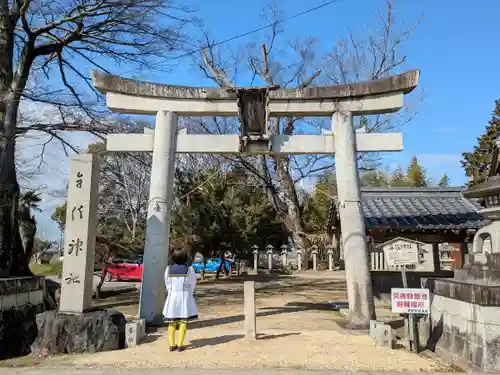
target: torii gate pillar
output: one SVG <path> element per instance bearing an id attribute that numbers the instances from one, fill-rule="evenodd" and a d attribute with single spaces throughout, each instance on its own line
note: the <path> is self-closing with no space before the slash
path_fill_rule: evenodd
<path id="1" fill-rule="evenodd" d="M 370 320 L 375 318 L 375 311 L 373 301 L 373 294 L 371 278 L 365 277 L 371 275 L 368 262 L 368 250 L 365 225 L 361 202 L 360 184 L 357 167 L 356 136 L 351 113 L 336 112 L 332 117 L 332 121 L 335 127 L 336 166 L 337 181 L 341 181 L 337 187 L 343 243 L 347 290 L 349 305 L 349 328 L 365 328 Z"/>
<path id="2" fill-rule="evenodd" d="M 156 123 L 153 147 L 152 164 L 148 210 L 147 215 L 146 242 L 145 247 L 147 251 L 144 255 L 144 269 L 148 272 L 143 275 L 141 286 L 139 316 L 150 323 L 159 323 L 163 321 L 162 312 L 165 299 L 164 285 L 158 283 L 163 277 L 168 258 L 168 254 L 173 196 L 173 177 L 175 162 L 176 140 L 176 133 L 178 125 L 178 115 L 172 112 L 159 111 L 156 116 Z"/>

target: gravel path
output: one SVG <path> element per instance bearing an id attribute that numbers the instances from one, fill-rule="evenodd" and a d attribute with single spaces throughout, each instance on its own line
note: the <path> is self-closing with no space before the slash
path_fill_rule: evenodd
<path id="1" fill-rule="evenodd" d="M 422 357 L 403 350 L 392 350 L 375 346 L 367 335 L 352 334 L 334 330 L 324 331 L 297 332 L 267 331 L 260 335 L 260 339 L 254 342 L 247 342 L 242 336 L 240 331 L 222 331 L 218 328 L 206 328 L 189 331 L 189 349 L 182 353 L 169 353 L 167 338 L 163 334 L 151 335 L 149 340 L 156 340 L 137 347 L 117 352 L 103 352 L 98 354 L 56 358 L 50 360 L 51 366 L 115 368 L 180 368 L 219 369 L 236 368 L 241 369 L 274 368 L 356 371 L 416 371 L 439 372 L 447 369 L 431 359 Z"/>
<path id="2" fill-rule="evenodd" d="M 248 342 L 242 336 L 244 321 L 242 283 L 229 280 L 218 283 L 200 283 L 196 293 L 201 320 L 190 325 L 187 340 L 188 350 L 182 353 L 168 352 L 168 342 L 165 330 L 149 334 L 146 342 L 135 348 L 118 351 L 93 354 L 56 357 L 39 364 L 44 368 L 98 368 L 102 369 L 177 368 L 206 369 L 265 369 L 273 368 L 350 371 L 425 371 L 430 372 L 449 371 L 449 369 L 432 359 L 413 354 L 399 344 L 399 349 L 393 350 L 375 346 L 371 338 L 363 333 L 344 330 L 345 319 L 327 303 L 332 300 L 345 301 L 345 284 L 340 280 L 325 280 L 297 278 L 289 278 L 268 282 L 259 282 L 256 286 L 257 316 L 257 328 L 260 335 L 258 341 Z"/>
<path id="3" fill-rule="evenodd" d="M 293 369 L 279 370 L 272 369 L 258 370 L 209 370 L 187 369 L 174 369 L 168 371 L 168 375 L 391 375 L 386 373 L 366 372 L 361 373 L 351 372 L 337 372 L 333 373 L 330 371 L 313 371 Z M 93 375 L 166 375 L 166 370 L 150 369 L 122 369 L 118 370 L 114 369 L 59 369 L 55 371 L 48 369 L 14 369 L 4 370 L 0 369 L 0 375 Z M 435 373 L 411 372 L 399 373 L 402 375 L 437 375 Z M 469 375 L 479 375 L 479 373 L 472 373 Z"/>

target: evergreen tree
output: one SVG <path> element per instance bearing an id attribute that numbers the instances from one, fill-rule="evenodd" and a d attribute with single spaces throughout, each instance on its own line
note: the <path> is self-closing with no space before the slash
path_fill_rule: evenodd
<path id="1" fill-rule="evenodd" d="M 390 174 L 384 171 L 374 170 L 376 171 L 370 171 L 362 175 L 360 179 L 361 186 L 366 187 L 389 187 Z"/>
<path id="2" fill-rule="evenodd" d="M 477 143 L 472 152 L 466 152 L 462 153 L 462 158 L 461 162 L 466 174 L 469 178 L 469 186 L 482 182 L 486 179 L 488 172 L 490 162 L 496 139 L 500 134 L 500 99 L 495 100 L 495 108 L 488 125 L 486 126 L 485 133 L 477 138 Z"/>
<path id="3" fill-rule="evenodd" d="M 442 177 L 439 183 L 438 184 L 439 187 L 449 187 L 451 182 L 451 181 L 446 172 Z"/>
<path id="4" fill-rule="evenodd" d="M 408 178 L 406 174 L 401 166 L 397 166 L 393 173 L 389 176 L 388 181 L 389 179 L 388 184 L 389 186 L 398 187 L 412 186 L 411 182 Z"/>
<path id="5" fill-rule="evenodd" d="M 416 156 L 413 156 L 410 164 L 407 170 L 407 179 L 410 180 L 410 185 L 416 187 L 424 187 L 428 186 L 428 180 L 424 168 L 419 164 Z"/>
<path id="6" fill-rule="evenodd" d="M 311 233 L 321 233 L 324 229 L 325 224 L 328 219 L 329 211 L 331 203 L 333 197 L 337 196 L 337 187 L 335 175 L 332 171 L 325 170 L 318 178 L 312 193 L 306 195 L 301 208 L 302 214 L 304 218 L 304 223 L 306 232 Z"/>
<path id="7" fill-rule="evenodd" d="M 287 233 L 281 222 L 277 218 L 274 210 L 268 203 L 260 185 L 254 181 L 246 171 L 237 167 L 222 171 L 215 167 L 201 170 L 189 170 L 177 169 L 174 190 L 175 200 L 172 221 L 172 240 L 190 249 L 193 254 L 199 252 L 206 257 L 216 256 L 222 249 L 230 249 L 237 252 L 243 257 L 247 255 L 252 246 L 256 245 L 263 249 L 266 245 L 271 244 L 277 249 L 283 244 L 283 239 L 287 237 Z"/>

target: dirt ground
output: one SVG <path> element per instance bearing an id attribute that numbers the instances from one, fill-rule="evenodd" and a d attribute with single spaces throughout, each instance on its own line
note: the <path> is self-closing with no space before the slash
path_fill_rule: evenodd
<path id="1" fill-rule="evenodd" d="M 170 368 L 175 367 L 188 368 L 285 368 L 326 369 L 352 371 L 424 371 L 428 372 L 451 371 L 448 367 L 430 358 L 410 353 L 404 346 L 404 342 L 398 343 L 396 350 L 376 346 L 366 332 L 349 331 L 344 328 L 345 319 L 327 303 L 333 300 L 345 304 L 346 298 L 345 284 L 342 278 L 319 279 L 314 277 L 282 277 L 270 279 L 254 277 L 256 281 L 257 319 L 258 340 L 249 343 L 242 335 L 244 322 L 242 280 L 238 278 L 203 282 L 198 285 L 196 295 L 199 311 L 200 320 L 190 325 L 187 340 L 188 350 L 182 353 L 168 353 L 168 342 L 165 327 L 148 334 L 147 340 L 138 347 L 119 351 L 56 357 L 38 364 L 43 367 L 113 367 Z M 106 301 L 101 306 L 121 310 L 129 319 L 137 314 L 137 293 Z M 391 319 L 390 313 L 378 312 L 387 319 Z"/>

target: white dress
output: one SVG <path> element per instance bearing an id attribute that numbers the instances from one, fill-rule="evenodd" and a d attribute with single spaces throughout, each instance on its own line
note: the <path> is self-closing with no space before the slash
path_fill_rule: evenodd
<path id="1" fill-rule="evenodd" d="M 195 289 L 197 278 L 196 274 L 193 268 L 188 266 L 175 264 L 166 268 L 165 275 L 165 283 L 167 292 L 167 296 L 164 307 L 163 312 L 164 317 L 167 322 L 187 322 L 197 318 L 197 306 L 193 294 Z"/>

